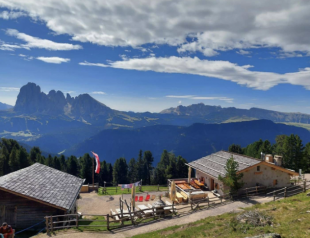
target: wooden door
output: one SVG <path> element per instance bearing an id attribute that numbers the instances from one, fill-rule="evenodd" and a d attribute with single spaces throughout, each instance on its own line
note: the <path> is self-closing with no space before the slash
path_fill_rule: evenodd
<path id="1" fill-rule="evenodd" d="M 214 179 L 211 178 L 210 181 L 210 190 L 214 190 Z"/>
<path id="2" fill-rule="evenodd" d="M 17 211 L 17 206 L 6 206 L 5 209 L 5 222 L 6 222 L 13 227 L 16 227 L 16 223 Z"/>

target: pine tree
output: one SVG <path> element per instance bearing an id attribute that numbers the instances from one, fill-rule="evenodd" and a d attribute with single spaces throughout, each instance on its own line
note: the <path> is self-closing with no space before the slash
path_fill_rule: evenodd
<path id="1" fill-rule="evenodd" d="M 30 160 L 29 162 L 27 151 L 22 147 L 21 147 L 18 152 L 18 158 L 19 164 L 21 169 L 26 167 L 30 166 Z"/>
<path id="2" fill-rule="evenodd" d="M 46 160 L 46 165 L 53 168 L 54 166 L 54 161 L 51 155 L 49 154 L 48 158 Z"/>
<path id="3" fill-rule="evenodd" d="M 20 169 L 20 166 L 18 158 L 18 150 L 14 147 L 11 152 L 9 157 L 9 161 L 10 171 L 12 171 L 12 172 L 16 171 Z"/>
<path id="4" fill-rule="evenodd" d="M 125 158 L 120 158 L 116 160 L 113 167 L 113 182 L 114 186 L 118 185 L 119 184 L 124 184 L 128 183 L 127 175 L 128 173 L 128 168 L 127 163 Z"/>
<path id="5" fill-rule="evenodd" d="M 53 164 L 54 166 L 52 167 L 58 170 L 61 170 L 61 164 L 59 159 L 56 155 L 53 160 Z"/>
<path id="6" fill-rule="evenodd" d="M 60 170 L 64 172 L 67 172 L 67 166 L 66 159 L 64 155 L 61 155 L 59 159 L 60 163 L 60 167 L 61 169 Z"/>
<path id="7" fill-rule="evenodd" d="M 137 178 L 139 180 L 143 179 L 141 180 L 145 181 L 145 168 L 144 166 L 145 164 L 143 160 L 142 153 L 142 149 L 141 151 L 140 149 L 139 154 L 136 164 Z"/>
<path id="8" fill-rule="evenodd" d="M 186 178 L 188 175 L 188 166 L 185 164 L 187 163 L 186 159 L 185 159 L 180 156 L 177 157 L 176 166 L 177 173 L 176 177 L 179 178 Z"/>
<path id="9" fill-rule="evenodd" d="M 88 153 L 87 152 L 84 156 L 79 159 L 80 169 L 80 177 L 84 179 L 86 179 L 85 183 L 92 183 L 92 176 L 93 172 L 92 167 L 92 163 L 93 157 L 92 159 Z"/>
<path id="10" fill-rule="evenodd" d="M 135 158 L 133 158 L 129 161 L 128 168 L 128 179 L 130 183 L 133 183 L 137 181 L 138 180 L 137 177 L 137 169 L 136 162 Z"/>
<path id="11" fill-rule="evenodd" d="M 225 168 L 226 172 L 225 176 L 223 178 L 220 174 L 218 178 L 218 179 L 223 182 L 224 185 L 230 188 L 230 192 L 236 192 L 241 188 L 242 188 L 244 183 L 241 181 L 239 180 L 241 180 L 243 176 L 242 172 L 241 174 L 238 174 L 238 171 L 239 165 L 237 161 L 236 162 L 232 156 L 229 160 L 227 160 Z"/>
<path id="12" fill-rule="evenodd" d="M 32 164 L 40 161 L 41 163 L 41 149 L 40 151 L 39 147 L 33 147 L 30 151 L 29 155 L 29 159 L 31 163 Z"/>
<path id="13" fill-rule="evenodd" d="M 143 159 L 144 163 L 144 170 L 145 170 L 144 172 L 145 176 L 146 184 L 151 184 L 151 174 L 150 176 L 151 171 L 153 168 L 152 163 L 153 165 L 154 158 L 151 152 L 152 151 L 146 151 L 145 150 Z"/>
<path id="14" fill-rule="evenodd" d="M 70 156 L 67 161 L 67 173 L 68 173 L 75 176 L 79 176 L 79 167 L 77 158 L 74 156 Z"/>
<path id="15" fill-rule="evenodd" d="M 231 152 L 241 154 L 243 154 L 243 150 L 241 146 L 236 144 L 233 144 L 229 146 L 228 151 Z"/>

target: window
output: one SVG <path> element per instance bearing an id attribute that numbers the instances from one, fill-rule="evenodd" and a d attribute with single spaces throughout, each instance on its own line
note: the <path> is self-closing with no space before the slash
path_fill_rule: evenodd
<path id="1" fill-rule="evenodd" d="M 257 171 L 260 171 L 260 166 L 257 166 Z"/>
<path id="2" fill-rule="evenodd" d="M 273 183 L 274 186 L 277 185 L 277 180 L 274 180 Z"/>

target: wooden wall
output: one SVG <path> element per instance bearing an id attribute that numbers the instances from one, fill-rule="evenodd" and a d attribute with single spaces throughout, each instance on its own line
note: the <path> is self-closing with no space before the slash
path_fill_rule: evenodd
<path id="1" fill-rule="evenodd" d="M 0 225 L 5 221 L 12 225 L 13 229 L 23 229 L 31 226 L 43 220 L 45 216 L 56 215 L 61 215 L 65 213 L 65 211 L 37 202 L 6 192 L 0 190 Z M 41 224 L 41 226 L 35 228 L 45 227 L 45 224 Z"/>

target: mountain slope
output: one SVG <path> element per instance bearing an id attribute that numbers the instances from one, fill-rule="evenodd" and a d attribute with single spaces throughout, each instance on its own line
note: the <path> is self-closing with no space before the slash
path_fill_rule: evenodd
<path id="1" fill-rule="evenodd" d="M 0 102 L 0 110 L 7 110 L 13 108 L 13 106 L 3 103 Z"/>
<path id="2" fill-rule="evenodd" d="M 235 143 L 245 146 L 259 139 L 268 140 L 275 143 L 275 136 L 283 134 L 289 135 L 292 134 L 298 134 L 305 143 L 310 141 L 310 132 L 306 129 L 274 123 L 267 120 L 250 121 L 233 123 L 217 124 L 200 124 L 198 123 L 188 127 L 168 126 L 161 125 L 129 130 L 105 130 L 66 151 L 67 155 L 72 154 L 79 156 L 86 152 L 93 151 L 100 154 L 100 158 L 112 162 L 116 159 L 123 156 L 128 160 L 133 157 L 137 157 L 139 150 L 151 150 L 155 158 L 155 163 L 159 161 L 160 156 L 163 150 L 173 151 L 177 155 L 181 155 L 189 161 L 191 161 L 210 154 L 219 150 L 226 150 L 230 144 Z"/>

